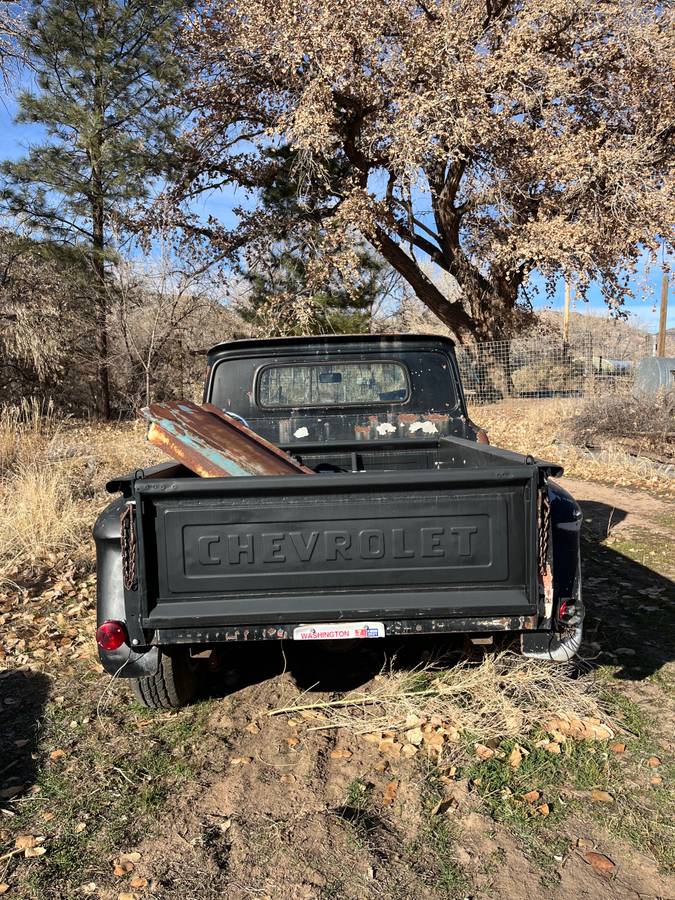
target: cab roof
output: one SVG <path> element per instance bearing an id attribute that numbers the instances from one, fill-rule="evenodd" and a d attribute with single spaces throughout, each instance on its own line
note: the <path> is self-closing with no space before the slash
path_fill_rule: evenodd
<path id="1" fill-rule="evenodd" d="M 238 356 L 252 351 L 265 355 L 276 350 L 284 354 L 306 351 L 313 355 L 338 349 L 362 350 L 367 348 L 391 350 L 396 349 L 409 349 L 413 347 L 454 349 L 454 341 L 447 336 L 432 334 L 407 334 L 316 335 L 306 336 L 278 337 L 265 339 L 254 338 L 226 341 L 213 346 L 208 352 L 208 362 L 229 355 Z"/>

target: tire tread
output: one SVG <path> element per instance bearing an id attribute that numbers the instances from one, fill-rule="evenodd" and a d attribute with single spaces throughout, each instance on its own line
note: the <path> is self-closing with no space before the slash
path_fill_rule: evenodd
<path id="1" fill-rule="evenodd" d="M 132 690 L 138 701 L 144 706 L 151 709 L 176 709 L 187 705 L 195 696 L 197 689 L 197 673 L 187 667 L 187 654 L 182 647 L 180 651 L 161 651 L 158 669 L 155 674 L 144 678 L 131 679 Z"/>

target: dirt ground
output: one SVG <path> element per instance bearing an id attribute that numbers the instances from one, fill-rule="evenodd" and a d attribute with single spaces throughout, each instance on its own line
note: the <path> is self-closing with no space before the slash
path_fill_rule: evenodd
<path id="1" fill-rule="evenodd" d="M 27 592 L 7 588 L 0 597 L 1 657 L 0 686 L 0 893 L 27 900 L 96 897 L 106 900 L 245 898 L 528 898 L 675 898 L 675 539 L 675 514 L 669 500 L 576 479 L 562 479 L 584 508 L 583 552 L 587 626 L 578 672 L 592 672 L 615 729 L 612 741 L 545 753 L 531 737 L 520 742 L 527 758 L 517 770 L 497 758 L 453 760 L 393 754 L 348 728 L 331 728 L 316 710 L 270 716 L 274 709 L 338 699 L 354 687 L 369 685 L 387 663 L 412 668 L 433 655 L 459 653 L 456 642 L 422 641 L 402 651 L 395 642 L 369 642 L 352 653 L 271 644 L 233 647 L 222 669 L 212 674 L 208 697 L 179 713 L 148 712 L 132 701 L 125 685 L 100 673 L 91 645 L 94 577 L 76 569 Z M 537 816 L 523 798 L 536 790 Z"/>

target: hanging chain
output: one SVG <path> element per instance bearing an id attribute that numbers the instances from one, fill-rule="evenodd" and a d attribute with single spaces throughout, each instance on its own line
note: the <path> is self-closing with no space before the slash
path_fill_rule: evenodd
<path id="1" fill-rule="evenodd" d="M 123 581 L 125 589 L 131 591 L 136 590 L 137 584 L 136 541 L 136 535 L 134 518 L 135 502 L 127 502 L 121 515 L 121 550 Z"/>
<path id="2" fill-rule="evenodd" d="M 545 574 L 548 568 L 549 545 L 550 523 L 550 502 L 547 489 L 544 489 L 539 492 L 539 512 L 538 519 L 539 541 L 539 571 L 541 575 Z"/>

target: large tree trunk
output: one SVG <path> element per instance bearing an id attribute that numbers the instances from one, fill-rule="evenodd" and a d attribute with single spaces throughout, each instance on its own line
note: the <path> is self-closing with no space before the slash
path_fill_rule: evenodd
<path id="1" fill-rule="evenodd" d="M 103 201 L 94 204 L 93 227 L 93 243 L 92 266 L 94 274 L 94 283 L 96 310 L 96 340 L 99 414 L 106 420 L 111 417 L 111 400 L 109 366 L 108 327 L 108 300 L 106 290 L 104 257 L 105 245 L 103 223 Z"/>
<path id="2" fill-rule="evenodd" d="M 98 128 L 94 131 L 90 152 L 92 172 L 92 267 L 93 271 L 96 309 L 96 338 L 99 414 L 107 421 L 111 416 L 111 401 L 109 363 L 108 322 L 108 302 L 105 266 L 105 198 L 102 169 L 103 139 L 102 130 L 105 118 L 104 87 L 100 56 L 97 58 L 94 88 L 94 100 L 95 110 L 98 120 Z M 95 10 L 97 22 L 97 37 L 101 42 L 106 38 L 105 18 L 102 8 L 96 5 Z M 102 53 L 101 48 L 97 46 L 97 53 Z"/>

